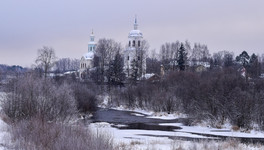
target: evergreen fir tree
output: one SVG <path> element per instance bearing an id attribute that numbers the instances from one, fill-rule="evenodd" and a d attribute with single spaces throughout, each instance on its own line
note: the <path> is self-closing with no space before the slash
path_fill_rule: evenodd
<path id="1" fill-rule="evenodd" d="M 182 42 L 178 53 L 178 61 L 177 59 L 178 66 L 180 70 L 180 71 L 184 71 L 185 69 L 186 54 L 185 49 L 183 44 Z"/>
<path id="2" fill-rule="evenodd" d="M 249 62 L 250 57 L 246 51 L 243 51 L 240 55 L 236 57 L 236 61 L 241 63 L 242 64 L 244 68 L 246 68 Z"/>
<path id="3" fill-rule="evenodd" d="M 241 63 L 245 70 L 245 74 L 246 82 L 248 81 L 248 76 L 249 62 L 250 57 L 246 51 L 243 51 L 240 55 L 236 57 L 236 61 Z"/>
<path id="4" fill-rule="evenodd" d="M 125 79 L 125 74 L 123 68 L 123 60 L 119 52 L 118 51 L 116 55 L 115 56 L 114 63 L 113 67 L 114 65 L 114 82 L 116 85 L 120 85 L 124 83 L 123 82 Z"/>
<path id="5" fill-rule="evenodd" d="M 122 85 L 124 80 L 125 80 L 125 74 L 123 70 L 123 60 L 119 52 L 117 52 L 117 54 L 115 56 L 114 60 L 110 61 L 109 67 L 107 73 L 108 83 L 111 85 Z"/>

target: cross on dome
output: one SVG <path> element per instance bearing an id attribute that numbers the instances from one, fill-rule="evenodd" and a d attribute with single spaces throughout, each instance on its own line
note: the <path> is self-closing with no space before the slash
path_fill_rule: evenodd
<path id="1" fill-rule="evenodd" d="M 137 17 L 138 16 L 135 16 L 134 29 L 134 30 L 138 30 Z"/>

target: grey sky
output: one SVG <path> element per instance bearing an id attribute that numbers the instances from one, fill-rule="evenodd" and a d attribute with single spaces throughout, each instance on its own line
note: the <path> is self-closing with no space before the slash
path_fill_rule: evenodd
<path id="1" fill-rule="evenodd" d="M 93 28 L 96 36 L 96 41 L 99 38 L 112 38 L 119 42 L 124 46 L 127 41 L 128 32 L 133 28 L 133 20 L 136 13 L 138 17 L 139 28 L 143 33 L 144 39 L 148 40 L 151 48 L 159 51 L 160 46 L 165 42 L 172 42 L 177 40 L 184 41 L 188 39 L 191 43 L 198 42 L 207 44 L 211 53 L 222 50 L 226 50 L 233 51 L 237 54 L 246 49 L 250 54 L 253 52 L 260 54 L 264 53 L 264 0 L 164 0 L 160 1 L 156 0 L 135 0 L 131 1 L 123 0 L 96 0 L 92 1 L 88 0 L 21 0 L 4 0 L 0 2 L 0 64 L 7 64 L 11 65 L 16 64 L 29 67 L 33 64 L 37 54 L 37 50 L 43 46 L 50 46 L 54 48 L 58 57 L 80 58 L 87 50 L 87 45 L 91 31 Z"/>

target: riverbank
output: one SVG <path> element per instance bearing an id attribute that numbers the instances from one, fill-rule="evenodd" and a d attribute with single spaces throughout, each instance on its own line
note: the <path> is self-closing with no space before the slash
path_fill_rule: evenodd
<path id="1" fill-rule="evenodd" d="M 175 114 L 155 113 L 138 109 L 130 110 L 120 107 L 116 108 L 99 108 L 97 112 L 92 116 L 93 122 L 88 126 L 94 130 L 108 133 L 113 136 L 116 145 L 120 145 L 127 148 L 128 147 L 132 149 L 176 149 L 180 148 L 185 149 L 191 149 L 194 147 L 198 147 L 204 149 L 205 145 L 215 149 L 227 147 L 229 143 L 231 147 L 235 145 L 235 149 L 260 149 L 264 148 L 263 145 L 264 136 L 263 132 L 253 131 L 246 133 L 231 130 L 228 128 L 219 129 L 208 126 L 188 126 L 189 118 L 182 114 Z"/>

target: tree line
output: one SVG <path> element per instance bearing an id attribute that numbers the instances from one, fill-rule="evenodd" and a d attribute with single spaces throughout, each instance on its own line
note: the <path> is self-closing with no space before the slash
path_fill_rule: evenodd
<path id="1" fill-rule="evenodd" d="M 248 83 L 242 75 L 238 72 L 236 68 L 223 68 L 225 69 L 207 71 L 200 73 L 189 71 L 171 72 L 165 75 L 163 79 L 159 82 L 155 82 L 145 81 L 133 86 L 128 86 L 122 90 L 116 89 L 111 91 L 110 93 L 113 105 L 119 106 L 120 105 L 126 106 L 130 108 L 139 108 L 151 110 L 156 112 L 179 113 L 183 113 L 187 114 L 189 118 L 194 118 L 193 122 L 208 121 L 212 126 L 217 127 L 221 126 L 225 123 L 228 122 L 235 126 L 248 129 L 251 129 L 258 124 L 258 129 L 263 130 L 264 128 L 263 108 L 264 104 L 264 80 L 259 78 L 253 79 Z"/>
<path id="2" fill-rule="evenodd" d="M 98 84 L 102 84 L 106 83 L 109 85 L 122 85 L 128 81 L 137 81 L 143 76 L 142 71 L 142 59 L 146 60 L 146 73 L 155 73 L 159 76 L 161 65 L 162 65 L 166 72 L 182 70 L 186 69 L 190 70 L 196 67 L 202 63 L 206 63 L 210 65 L 210 69 L 220 69 L 224 67 L 238 66 L 240 65 L 245 68 L 247 77 L 258 77 L 264 69 L 263 64 L 264 56 L 257 56 L 254 52 L 251 56 L 244 50 L 239 56 L 235 57 L 233 52 L 225 51 L 220 51 L 216 53 L 210 54 L 207 45 L 198 43 L 194 43 L 193 48 L 189 41 L 182 42 L 176 41 L 176 42 L 161 44 L 160 53 L 156 55 L 155 50 L 149 51 L 149 46 L 147 41 L 142 41 L 141 48 L 137 53 L 140 55 L 140 61 L 133 61 L 130 67 L 132 71 L 130 72 L 131 76 L 127 78 L 126 74 L 128 74 L 127 70 L 124 70 L 123 48 L 121 44 L 111 39 L 104 39 L 99 39 L 95 52 L 95 56 L 93 62 L 94 69 L 90 68 L 86 70 L 86 79 L 94 82 Z M 44 72 L 44 76 L 53 69 L 53 72 L 62 73 L 68 71 L 77 71 L 79 68 L 79 60 L 67 58 L 58 59 L 56 58 L 54 49 L 44 46 L 39 52 L 38 58 L 36 62 L 38 70 Z"/>
<path id="3" fill-rule="evenodd" d="M 153 50 L 151 54 L 147 52 L 147 45 L 144 54 L 146 58 L 147 73 L 156 73 L 160 77 L 158 81 L 154 82 L 146 80 L 139 80 L 133 75 L 131 80 L 136 80 L 135 84 L 123 84 L 128 80 L 123 69 L 123 57 L 121 44 L 111 39 L 100 39 L 96 51 L 96 55 L 94 59 L 94 64 L 95 68 L 90 72 L 90 79 L 84 82 L 80 82 L 71 78 L 53 79 L 47 75 L 54 68 L 56 63 L 64 71 L 71 68 L 71 64 L 77 68 L 77 61 L 73 60 L 65 59 L 58 60 L 55 54 L 55 50 L 49 47 L 40 48 L 36 62 L 35 68 L 19 74 L 7 84 L 5 90 L 10 94 L 8 94 L 2 107 L 7 116 L 13 121 L 19 121 L 24 119 L 39 118 L 46 121 L 63 121 L 80 112 L 91 112 L 96 110 L 99 95 L 106 94 L 110 95 L 112 104 L 110 105 L 125 105 L 130 108 L 139 107 L 156 111 L 165 111 L 169 113 L 180 112 L 185 113 L 196 120 L 207 120 L 211 121 L 213 125 L 222 124 L 227 120 L 240 127 L 251 128 L 253 123 L 257 123 L 260 129 L 264 128 L 262 114 L 264 86 L 263 79 L 259 78 L 260 73 L 263 72 L 263 67 L 264 59 L 254 54 L 250 55 L 245 51 L 236 57 L 233 52 L 225 51 L 221 51 L 210 55 L 209 51 L 206 45 L 195 43 L 193 49 L 188 41 L 171 43 L 166 43 L 161 46 L 161 50 L 162 54 L 157 55 Z M 210 63 L 210 67 L 202 72 L 198 72 L 188 65 L 188 61 L 206 61 Z M 161 65 L 165 66 L 165 74 L 162 76 L 160 72 Z M 111 89 L 105 90 L 105 85 L 101 83 L 106 83 Z M 241 69 L 245 69 L 245 77 L 241 73 Z"/>

